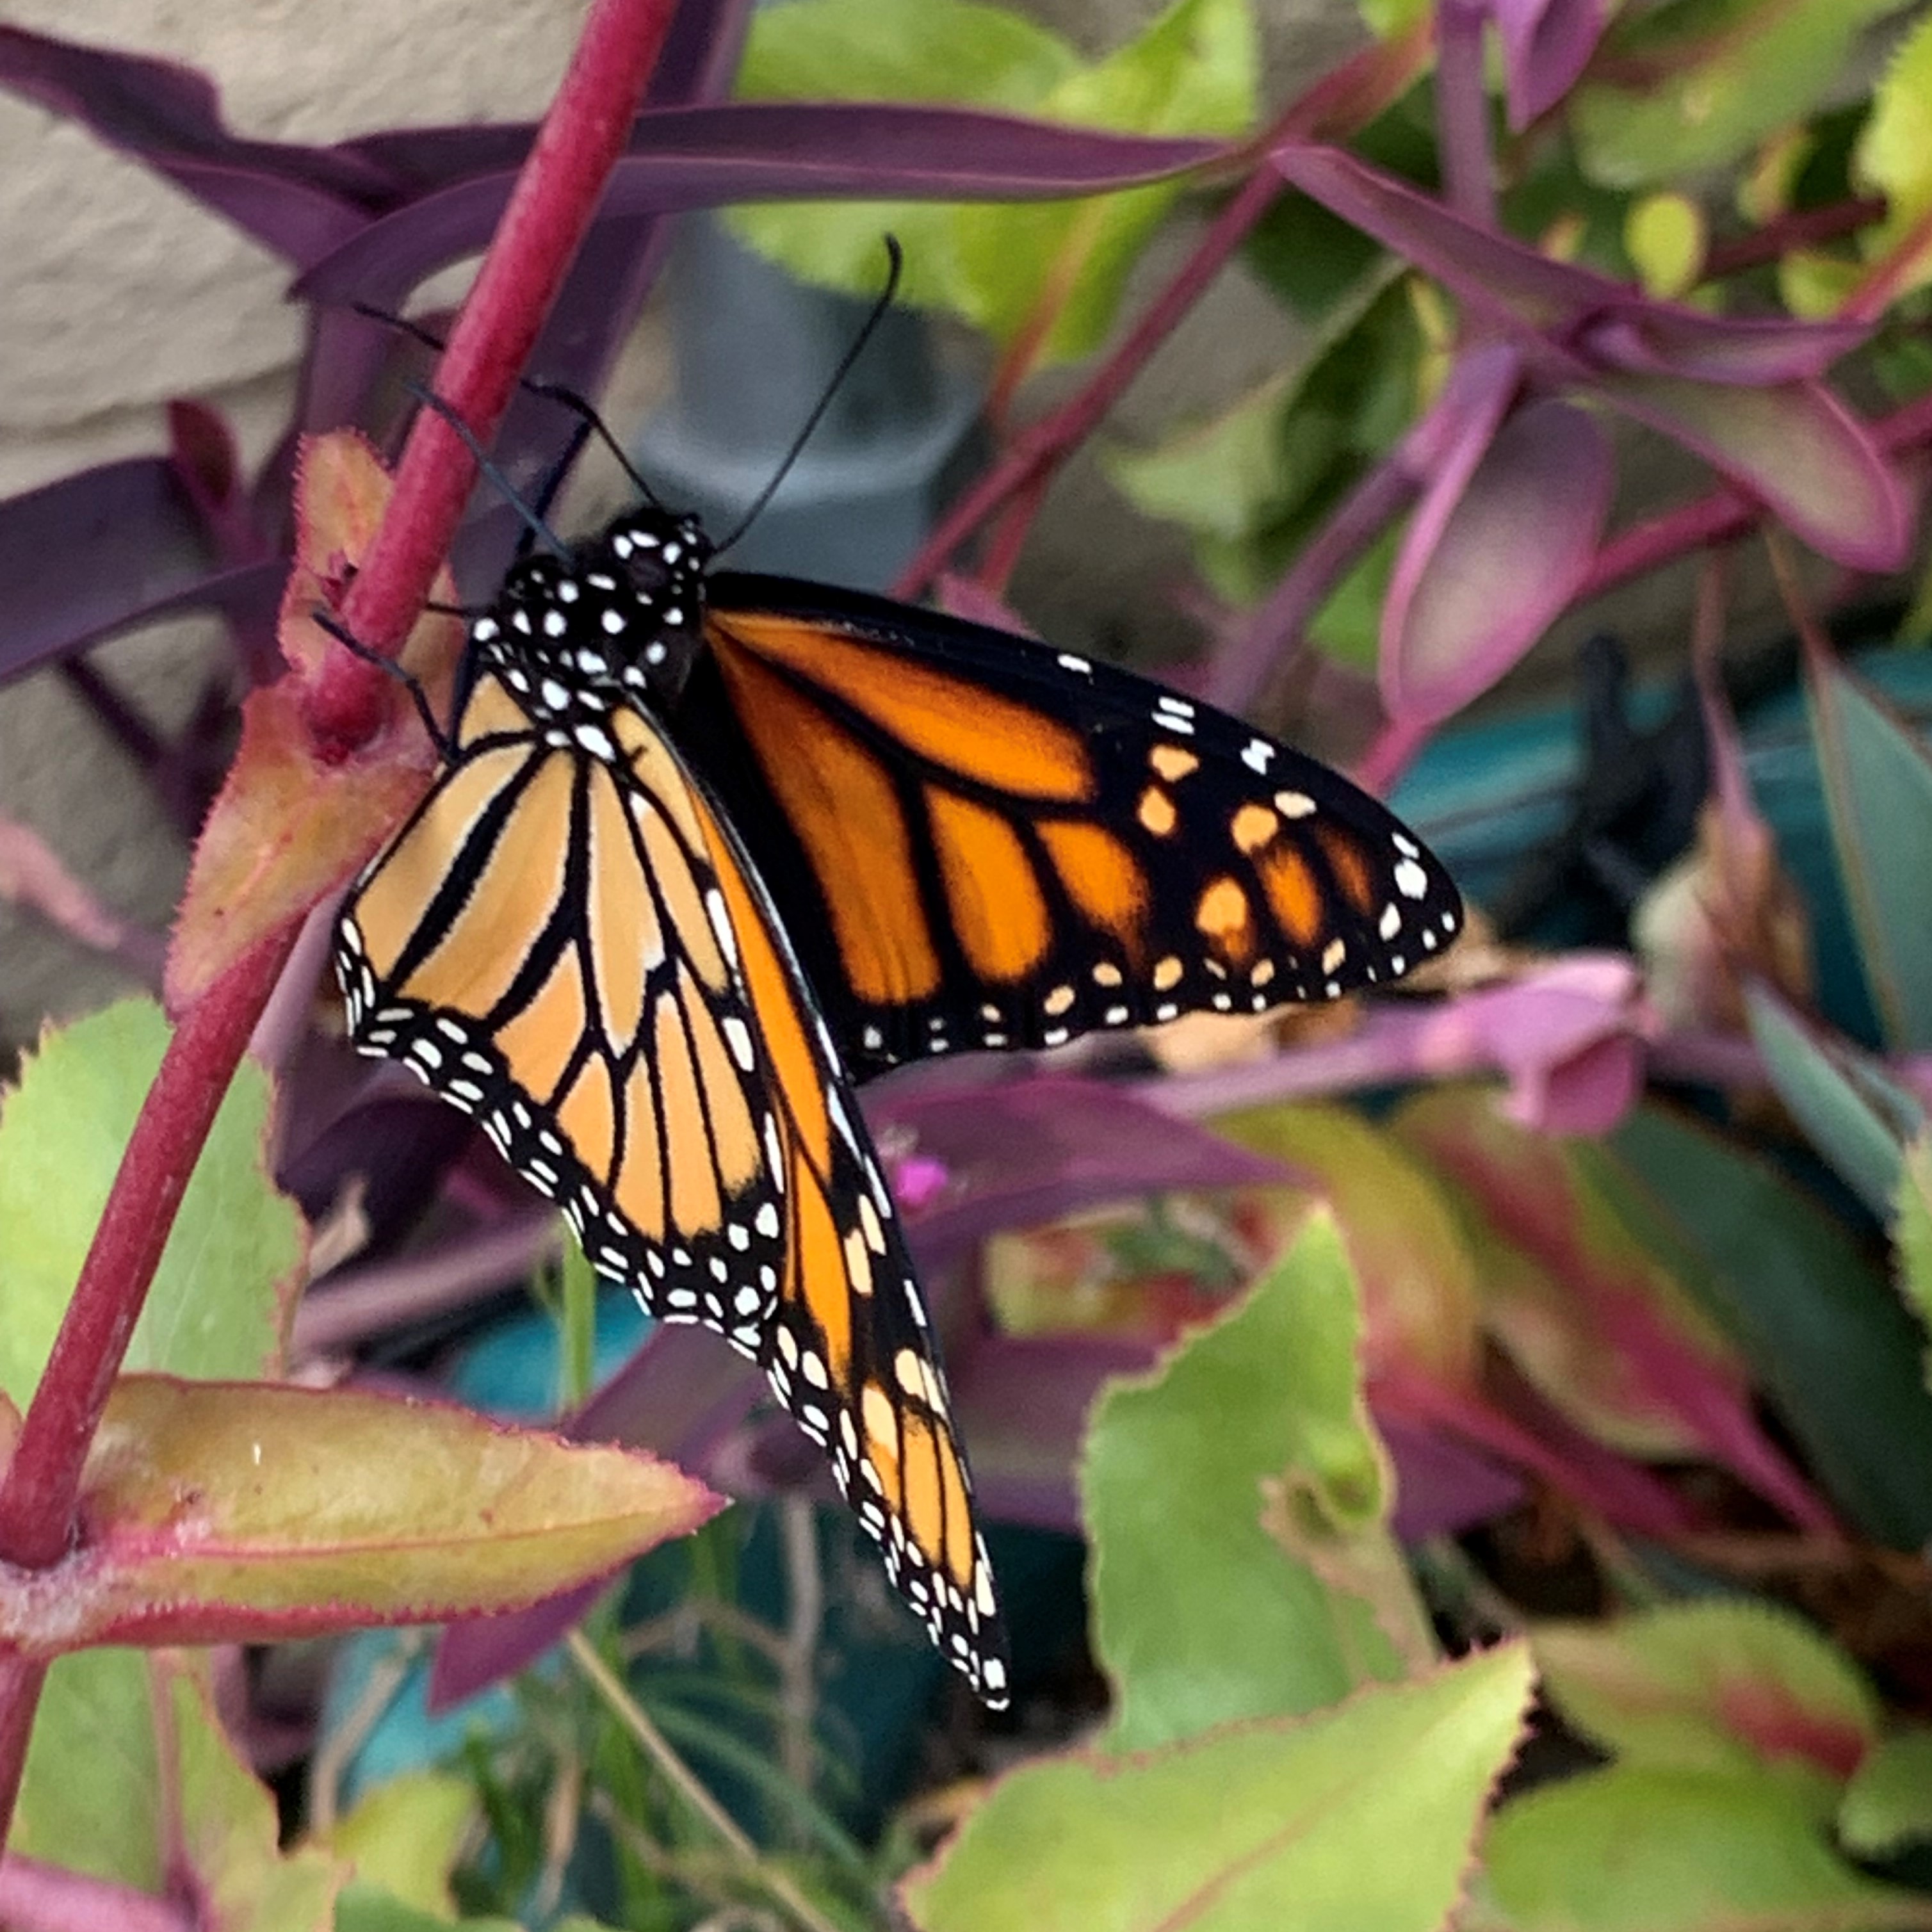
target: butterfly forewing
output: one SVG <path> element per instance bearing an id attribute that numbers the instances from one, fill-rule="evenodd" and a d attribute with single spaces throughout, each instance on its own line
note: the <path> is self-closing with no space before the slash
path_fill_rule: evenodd
<path id="1" fill-rule="evenodd" d="M 962 1048 L 1054 1046 L 1090 1030 L 1161 1023 L 1189 1011 L 1255 1012 L 1394 980 L 1446 945 L 1460 924 L 1460 899 L 1442 868 L 1389 812 L 1336 773 L 1221 713 L 1129 674 L 978 626 L 872 598 L 766 578 L 716 577 L 707 621 L 712 663 L 693 677 L 677 717 L 762 866 L 848 1063 L 860 1069 Z"/>
<path id="2" fill-rule="evenodd" d="M 488 675 L 472 694 L 458 754 L 344 909 L 337 958 L 357 1046 L 402 1060 L 446 1099 L 473 1114 L 514 1167 L 563 1210 L 594 1264 L 634 1286 L 653 1314 L 713 1325 L 748 1354 L 760 1354 L 784 1255 L 780 1191 L 767 1150 L 774 1140 L 768 1070 L 760 1060 L 742 978 L 728 956 L 714 864 L 688 787 L 654 725 L 634 707 L 611 714 L 612 760 L 548 743 Z"/>

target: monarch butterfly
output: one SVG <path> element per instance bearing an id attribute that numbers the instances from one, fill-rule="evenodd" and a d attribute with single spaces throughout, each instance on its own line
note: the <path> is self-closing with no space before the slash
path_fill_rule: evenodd
<path id="1" fill-rule="evenodd" d="M 1334 772 L 1216 711 L 1083 658 L 904 604 L 778 578 L 710 572 L 712 547 L 697 520 L 648 503 L 564 554 L 524 556 L 469 631 L 442 772 L 345 904 L 334 954 L 352 1040 L 363 1052 L 398 1059 L 479 1124 L 514 1168 L 560 1208 L 592 1260 L 662 1320 L 704 1323 L 758 1362 L 882 1551 L 890 1579 L 988 1705 L 1007 1699 L 1006 1639 L 946 1386 L 902 1231 L 852 1090 L 854 1078 L 910 1056 L 973 1048 L 1050 1047 L 1082 1031 L 1162 1022 L 1189 1010 L 1260 1010 L 1398 976 L 1457 929 L 1460 898 L 1442 868 L 1390 814 Z"/>

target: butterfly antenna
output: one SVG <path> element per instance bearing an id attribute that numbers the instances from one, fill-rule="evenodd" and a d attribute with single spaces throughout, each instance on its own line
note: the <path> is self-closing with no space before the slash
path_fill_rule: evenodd
<path id="1" fill-rule="evenodd" d="M 539 376 L 525 376 L 518 385 L 528 394 L 558 404 L 579 418 L 579 426 L 560 458 L 552 464 L 534 499 L 533 507 L 538 517 L 545 514 L 586 441 L 593 434 L 601 441 L 647 502 L 660 509 L 664 506 L 594 406 L 579 392 L 566 385 Z M 447 346 L 443 339 L 417 322 L 358 300 L 350 305 L 356 314 L 402 333 L 437 354 Z"/>
<path id="2" fill-rule="evenodd" d="M 533 538 L 550 547 L 559 556 L 568 556 L 568 548 L 522 496 L 506 474 L 486 452 L 474 432 L 449 402 L 424 385 L 411 380 L 404 384 L 405 390 L 422 405 L 440 416 L 461 440 L 484 478 L 490 482 L 522 519 Z"/>
<path id="3" fill-rule="evenodd" d="M 896 238 L 889 234 L 884 238 L 889 259 L 889 272 L 884 287 L 830 378 L 820 396 L 769 480 L 735 526 L 716 547 L 716 554 L 722 555 L 738 542 L 768 506 L 812 436 L 851 370 L 892 308 L 902 275 L 904 255 Z"/>

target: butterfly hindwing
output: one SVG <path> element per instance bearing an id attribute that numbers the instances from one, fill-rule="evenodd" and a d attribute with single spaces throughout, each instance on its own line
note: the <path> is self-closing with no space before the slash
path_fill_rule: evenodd
<path id="1" fill-rule="evenodd" d="M 710 652 L 686 691 L 676 721 L 766 874 L 848 1062 L 861 1071 L 922 1054 L 984 1047 L 1052 1046 L 1088 1030 L 1159 1023 L 1189 1011 L 1253 1012 L 1396 978 L 1445 945 L 1460 924 L 1460 900 L 1443 870 L 1388 812 L 1335 772 L 1219 712 L 1124 671 L 934 613 L 788 580 L 718 574 L 711 580 L 706 630 Z"/>
<path id="2" fill-rule="evenodd" d="M 1004 1704 L 1008 1678 L 1005 1640 L 983 1539 L 974 1521 L 969 1474 L 922 1296 L 892 1202 L 852 1090 L 767 892 L 724 820 L 712 820 L 716 848 L 731 857 L 719 868 L 722 888 L 772 1079 L 784 1164 L 786 1256 L 782 1288 L 763 1359 L 776 1391 L 802 1427 L 827 1453 L 840 1493 L 880 1546 L 890 1580 L 926 1624 L 934 1643 L 990 1705 Z"/>

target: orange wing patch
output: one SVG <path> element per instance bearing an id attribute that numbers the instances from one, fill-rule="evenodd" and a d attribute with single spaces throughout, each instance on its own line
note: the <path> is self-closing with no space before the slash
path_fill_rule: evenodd
<path id="1" fill-rule="evenodd" d="M 799 671 L 889 734 L 894 741 L 956 776 L 1021 797 L 1068 804 L 1090 801 L 1096 788 L 1090 761 L 1079 735 L 1036 710 L 932 667 L 843 638 L 830 650 L 824 626 L 768 614 L 735 611 L 712 618 L 713 626 L 770 661 Z M 728 651 L 720 656 L 728 665 L 742 654 Z"/>

